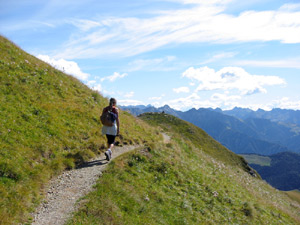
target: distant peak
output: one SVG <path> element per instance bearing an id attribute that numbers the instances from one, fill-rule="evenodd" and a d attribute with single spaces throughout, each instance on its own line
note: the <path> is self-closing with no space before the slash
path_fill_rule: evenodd
<path id="1" fill-rule="evenodd" d="M 170 106 L 166 104 L 167 105 L 165 105 L 159 108 L 162 109 L 166 109 L 170 110 L 172 108 Z"/>

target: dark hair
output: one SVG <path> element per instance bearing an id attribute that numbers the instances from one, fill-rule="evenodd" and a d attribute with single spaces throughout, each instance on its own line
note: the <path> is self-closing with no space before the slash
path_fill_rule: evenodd
<path id="1" fill-rule="evenodd" d="M 116 99 L 114 98 L 110 98 L 109 105 L 112 106 L 114 104 L 112 103 L 116 103 Z"/>

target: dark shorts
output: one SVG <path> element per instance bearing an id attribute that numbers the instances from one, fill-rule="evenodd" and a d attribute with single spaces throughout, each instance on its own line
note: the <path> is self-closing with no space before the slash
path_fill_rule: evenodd
<path id="1" fill-rule="evenodd" d="M 116 136 L 114 135 L 110 135 L 106 134 L 108 144 L 114 144 L 115 142 L 115 140 Z"/>

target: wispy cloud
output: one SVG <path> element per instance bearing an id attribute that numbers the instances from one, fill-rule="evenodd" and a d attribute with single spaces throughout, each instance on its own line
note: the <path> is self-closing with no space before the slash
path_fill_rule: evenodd
<path id="1" fill-rule="evenodd" d="M 196 93 L 194 93 L 186 97 L 177 98 L 172 100 L 167 101 L 162 103 L 162 105 L 168 104 L 171 107 L 178 110 L 184 110 L 192 108 L 209 107 L 215 108 L 219 106 L 218 105 L 212 101 L 203 99 Z"/>
<path id="2" fill-rule="evenodd" d="M 68 22 L 76 27 L 77 27 L 82 31 L 86 31 L 84 32 L 88 31 L 93 28 L 99 27 L 102 25 L 99 23 L 91 20 L 79 19 L 70 19 L 72 20 L 67 20 Z"/>
<path id="3" fill-rule="evenodd" d="M 157 100 L 155 101 L 160 100 L 164 97 L 165 97 L 165 94 L 160 95 L 162 96 L 154 97 L 150 97 L 149 100 Z"/>
<path id="4" fill-rule="evenodd" d="M 194 81 L 199 82 L 199 84 L 196 91 L 200 91 L 207 90 L 205 91 L 218 90 L 237 90 L 243 95 L 249 95 L 257 93 L 266 93 L 267 91 L 264 86 L 283 85 L 286 83 L 282 78 L 275 76 L 252 75 L 247 72 L 242 68 L 238 67 L 225 67 L 218 71 L 215 71 L 214 69 L 206 67 L 202 67 L 198 68 L 190 67 L 181 75 Z"/>
<path id="5" fill-rule="evenodd" d="M 167 56 L 162 58 L 148 59 L 138 59 L 133 61 L 128 64 L 129 68 L 128 69 L 129 72 L 142 70 L 151 71 L 167 71 L 174 70 L 175 65 L 173 65 L 173 63 L 176 59 L 176 57 L 174 56 Z"/>
<path id="6" fill-rule="evenodd" d="M 300 9 L 300 3 L 291 4 L 291 3 L 289 4 L 285 4 L 281 7 L 280 8 L 281 11 L 299 11 Z"/>
<path id="7" fill-rule="evenodd" d="M 300 110 L 300 101 L 298 100 L 299 101 L 294 101 L 287 97 L 285 97 L 281 98 L 282 99 L 272 101 L 272 103 L 270 105 L 270 109 L 275 108 L 292 109 L 296 110 Z"/>
<path id="8" fill-rule="evenodd" d="M 117 72 L 114 72 L 113 75 L 102 78 L 101 77 L 101 82 L 105 81 L 106 80 L 111 81 L 109 82 L 114 82 L 115 80 L 123 78 L 127 76 L 129 74 L 125 73 L 121 74 Z"/>
<path id="9" fill-rule="evenodd" d="M 189 93 L 190 91 L 191 90 L 187 87 L 181 87 L 177 88 L 173 88 L 173 91 L 177 93 Z"/>
<path id="10" fill-rule="evenodd" d="M 150 17 L 145 18 L 129 17 L 125 18 L 111 17 L 99 20 L 78 20 L 78 24 L 74 24 L 80 29 L 81 33 L 76 35 L 76 42 L 70 41 L 56 56 L 69 59 L 76 58 L 107 57 L 108 55 L 122 57 L 136 55 L 144 52 L 151 51 L 163 46 L 170 44 L 193 43 L 205 42 L 224 43 L 261 41 L 279 41 L 283 43 L 300 43 L 300 13 L 297 7 L 287 6 L 282 8 L 293 8 L 293 10 L 286 10 L 280 9 L 271 11 L 245 11 L 237 16 L 224 13 L 227 5 L 218 1 L 205 1 L 188 0 L 177 2 L 182 3 L 193 3 L 196 5 L 187 9 L 163 11 Z"/>
<path id="11" fill-rule="evenodd" d="M 72 75 L 77 78 L 84 81 L 87 80 L 90 75 L 87 73 L 82 72 L 80 68 L 76 62 L 72 61 L 68 61 L 64 59 L 58 59 L 58 60 L 51 58 L 47 55 L 38 55 L 37 58 L 38 58 L 49 64 L 54 67 L 68 74 Z"/>
<path id="12" fill-rule="evenodd" d="M 298 58 L 296 59 L 275 60 L 271 61 L 261 60 L 243 60 L 235 62 L 236 65 L 245 66 L 263 67 L 282 68 L 291 68 L 300 69 L 300 58 Z"/>
<path id="13" fill-rule="evenodd" d="M 230 109 L 234 107 L 239 105 L 239 100 L 243 99 L 242 98 L 242 96 L 238 95 L 229 95 L 225 93 L 225 94 L 218 93 L 214 93 L 210 98 L 211 102 L 215 102 L 213 103 L 219 106 L 217 107 L 221 107 L 222 105 L 222 108 Z"/>
<path id="14" fill-rule="evenodd" d="M 126 98 L 130 98 L 134 96 L 134 92 L 132 91 L 128 93 L 125 93 L 124 96 Z"/>
<path id="15" fill-rule="evenodd" d="M 205 65 L 219 60 L 232 58 L 233 57 L 239 53 L 233 52 L 222 52 L 224 53 L 219 53 L 214 55 L 208 59 L 200 63 L 200 65 Z"/>
<path id="16" fill-rule="evenodd" d="M 118 104 L 121 105 L 126 106 L 130 105 L 134 106 L 139 105 L 145 105 L 145 103 L 139 100 L 127 99 L 120 99 L 119 101 L 118 99 Z"/>

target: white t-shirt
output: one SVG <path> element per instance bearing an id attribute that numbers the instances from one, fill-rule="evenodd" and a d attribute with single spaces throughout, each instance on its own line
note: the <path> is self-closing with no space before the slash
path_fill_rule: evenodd
<path id="1" fill-rule="evenodd" d="M 104 135 L 109 134 L 107 135 L 112 135 L 116 136 L 117 134 L 117 127 L 116 120 L 113 125 L 113 126 L 110 127 L 108 126 L 103 125 L 102 130 L 102 134 Z"/>

